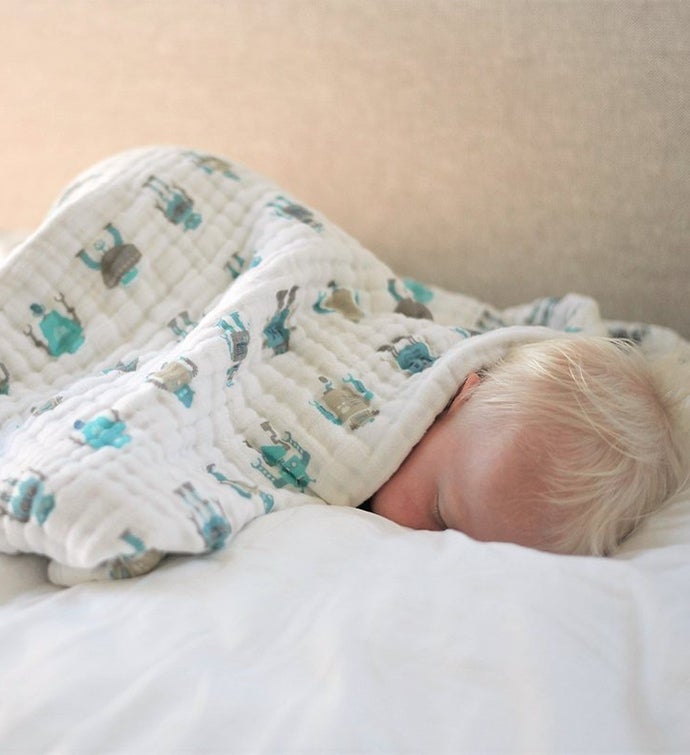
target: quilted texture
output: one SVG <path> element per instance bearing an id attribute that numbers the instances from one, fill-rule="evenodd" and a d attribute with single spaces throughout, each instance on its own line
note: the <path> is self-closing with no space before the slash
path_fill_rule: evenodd
<path id="1" fill-rule="evenodd" d="M 295 201 L 270 182 L 222 158 L 175 148 L 150 148 L 125 153 L 92 168 L 69 187 L 38 230 L 13 252 L 0 273 L 3 343 L 0 359 L 0 421 L 2 425 L 0 475 L 0 550 L 41 553 L 51 558 L 50 578 L 60 584 L 137 575 L 150 570 L 166 553 L 200 553 L 218 549 L 253 517 L 306 501 L 357 506 L 390 476 L 471 370 L 492 363 L 512 344 L 553 336 L 552 329 L 631 335 L 654 346 L 674 339 L 668 331 L 603 323 L 594 302 L 577 296 L 544 300 L 501 312 L 473 299 L 396 277 L 387 266 L 316 212 Z"/>

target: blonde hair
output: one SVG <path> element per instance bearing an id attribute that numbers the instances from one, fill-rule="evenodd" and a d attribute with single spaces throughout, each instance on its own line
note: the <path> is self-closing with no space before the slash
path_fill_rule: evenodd
<path id="1" fill-rule="evenodd" d="M 560 508 L 552 529 L 548 548 L 562 553 L 608 555 L 642 520 L 686 486 L 688 477 L 687 441 L 682 417 L 689 384 L 676 378 L 677 372 L 671 364 L 647 359 L 634 344 L 612 339 L 576 335 L 516 347 L 488 371 L 483 380 L 472 390 L 472 402 L 481 402 L 483 428 L 496 432 L 516 431 L 522 454 L 539 461 L 540 499 Z"/>

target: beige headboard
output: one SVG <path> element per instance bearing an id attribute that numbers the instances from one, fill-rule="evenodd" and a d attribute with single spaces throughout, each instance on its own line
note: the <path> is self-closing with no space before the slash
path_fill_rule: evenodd
<path id="1" fill-rule="evenodd" d="M 598 298 L 605 316 L 667 324 L 690 336 L 690 166 L 690 2 L 595 0 L 66 0 L 3 0 L 0 28 L 0 89 L 4 116 L 0 120 L 0 160 L 5 176 L 0 188 L 0 228 L 33 228 L 61 186 L 83 167 L 113 152 L 138 144 L 173 143 L 218 152 L 273 177 L 288 190 L 325 213 L 401 272 L 462 290 L 501 306 L 574 289 Z"/>

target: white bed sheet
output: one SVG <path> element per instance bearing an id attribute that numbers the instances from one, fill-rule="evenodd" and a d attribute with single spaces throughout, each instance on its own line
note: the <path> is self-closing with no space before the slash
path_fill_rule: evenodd
<path id="1" fill-rule="evenodd" d="M 5 599 L 0 608 L 0 672 L 4 693 L 0 711 L 0 752 L 83 753 L 221 752 L 226 753 L 442 753 L 475 752 L 566 753 L 689 752 L 690 657 L 687 649 L 690 630 L 690 503 L 682 502 L 650 522 L 614 559 L 553 556 L 506 544 L 480 544 L 461 534 L 411 531 L 363 511 L 313 505 L 273 514 L 252 522 L 227 549 L 209 557 L 170 559 L 159 571 L 138 579 L 60 589 L 46 583 L 39 558 L 4 558 L 0 564 Z"/>

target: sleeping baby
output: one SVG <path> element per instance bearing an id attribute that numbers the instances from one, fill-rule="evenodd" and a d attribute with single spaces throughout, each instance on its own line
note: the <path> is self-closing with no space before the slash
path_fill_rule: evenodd
<path id="1" fill-rule="evenodd" d="M 683 487 L 688 476 L 680 417 L 682 386 L 674 390 L 670 380 L 678 372 L 649 361 L 632 343 L 582 336 L 543 341 L 513 348 L 502 361 L 483 374 L 471 373 L 462 388 L 395 473 L 366 504 L 371 511 L 411 528 L 433 530 L 456 529 L 480 541 L 505 541 L 558 553 L 605 555 L 632 532 L 637 525 Z"/>
<path id="2" fill-rule="evenodd" d="M 0 552 L 47 555 L 50 579 L 58 584 L 135 576 L 150 570 L 166 555 L 217 552 L 254 518 L 306 503 L 356 506 L 368 498 L 371 511 L 408 527 L 433 530 L 456 529 L 480 541 L 506 541 L 553 552 L 606 554 L 683 486 L 686 474 L 678 364 L 666 369 L 643 355 L 671 351 L 682 339 L 649 326 L 639 348 L 624 341 L 557 333 L 617 333 L 585 296 L 552 297 L 501 312 L 467 296 L 406 283 L 351 237 L 265 179 L 218 157 L 176 148 L 154 146 L 111 157 L 79 178 L 55 205 L 40 228 L 17 249 L 0 270 L 2 349 L 0 360 Z"/>

